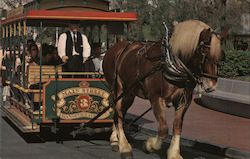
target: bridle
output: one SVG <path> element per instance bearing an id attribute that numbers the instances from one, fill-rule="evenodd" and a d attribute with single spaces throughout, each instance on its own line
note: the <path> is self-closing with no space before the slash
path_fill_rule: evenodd
<path id="1" fill-rule="evenodd" d="M 203 68 L 205 64 L 205 62 L 211 60 L 208 57 L 207 49 L 208 50 L 210 51 L 211 45 L 211 41 L 210 44 L 205 43 L 202 41 L 201 41 L 198 48 L 198 55 L 200 55 L 200 60 L 201 62 L 199 64 L 199 68 L 198 66 L 199 69 L 197 73 L 196 72 L 196 76 L 201 77 L 209 78 L 211 79 L 215 79 L 215 81 L 218 77 L 218 75 L 208 74 L 210 73 L 205 73 Z M 219 65 L 218 64 L 217 60 L 216 62 L 214 62 L 215 65 Z M 215 34 L 217 38 L 219 38 L 216 34 L 212 32 L 212 34 Z"/>

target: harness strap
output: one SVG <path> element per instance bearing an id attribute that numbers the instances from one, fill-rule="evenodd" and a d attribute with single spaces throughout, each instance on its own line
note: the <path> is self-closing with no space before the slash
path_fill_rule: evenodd
<path id="1" fill-rule="evenodd" d="M 199 76 L 201 76 L 213 79 L 218 79 L 219 77 L 219 76 L 206 73 L 200 73 Z"/>

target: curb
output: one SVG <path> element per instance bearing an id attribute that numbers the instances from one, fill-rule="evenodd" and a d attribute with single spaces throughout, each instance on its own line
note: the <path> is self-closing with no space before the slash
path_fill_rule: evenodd
<path id="1" fill-rule="evenodd" d="M 189 138 L 181 138 L 181 145 L 187 147 L 205 152 L 217 155 L 234 159 L 250 159 L 250 152 L 243 151 L 235 148 L 228 147 L 221 145 L 217 145 L 207 142 L 199 140 L 197 140 Z M 136 125 L 140 127 L 141 127 L 141 132 L 148 134 L 157 134 L 157 131 L 143 127 L 139 126 L 141 125 Z M 169 135 L 165 142 L 168 143 L 170 143 L 172 135 Z"/>
<path id="2" fill-rule="evenodd" d="M 249 104 L 234 100 L 226 99 L 221 96 L 212 94 L 203 94 L 199 102 L 201 103 L 199 105 L 206 108 L 217 111 L 232 115 L 241 117 L 245 118 L 250 119 L 250 104 Z"/>

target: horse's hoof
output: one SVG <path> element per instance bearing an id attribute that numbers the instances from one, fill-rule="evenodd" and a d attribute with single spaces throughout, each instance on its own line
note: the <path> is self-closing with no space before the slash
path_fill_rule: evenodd
<path id="1" fill-rule="evenodd" d="M 117 152 L 119 151 L 119 146 L 117 145 L 112 145 L 111 147 L 112 151 Z"/>
<path id="2" fill-rule="evenodd" d="M 143 152 L 148 154 L 151 153 L 147 150 L 146 146 L 146 143 L 145 141 L 142 148 L 143 150 Z"/>
<path id="3" fill-rule="evenodd" d="M 134 159 L 133 156 L 132 152 L 128 152 L 124 153 L 121 153 L 121 159 Z"/>

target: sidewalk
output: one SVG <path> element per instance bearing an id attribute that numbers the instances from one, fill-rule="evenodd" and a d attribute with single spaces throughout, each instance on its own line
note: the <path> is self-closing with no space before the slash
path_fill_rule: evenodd
<path id="1" fill-rule="evenodd" d="M 228 148 L 233 148 L 237 149 L 241 151 L 250 152 L 250 119 L 235 116 L 226 114 L 208 109 L 198 105 L 193 101 L 190 106 L 184 118 L 182 137 L 187 139 L 196 140 L 214 145 L 221 145 Z M 127 113 L 138 116 L 142 114 L 146 110 L 150 107 L 149 101 L 138 98 L 136 98 L 134 103 Z M 156 125 L 155 120 L 152 110 L 142 117 L 145 119 L 146 123 L 140 123 L 140 119 L 138 122 L 139 124 L 143 124 L 143 128 L 151 130 L 157 130 L 157 123 Z M 172 126 L 174 114 L 174 108 L 167 108 L 167 113 L 166 111 L 168 125 L 170 134 L 172 134 Z"/>

